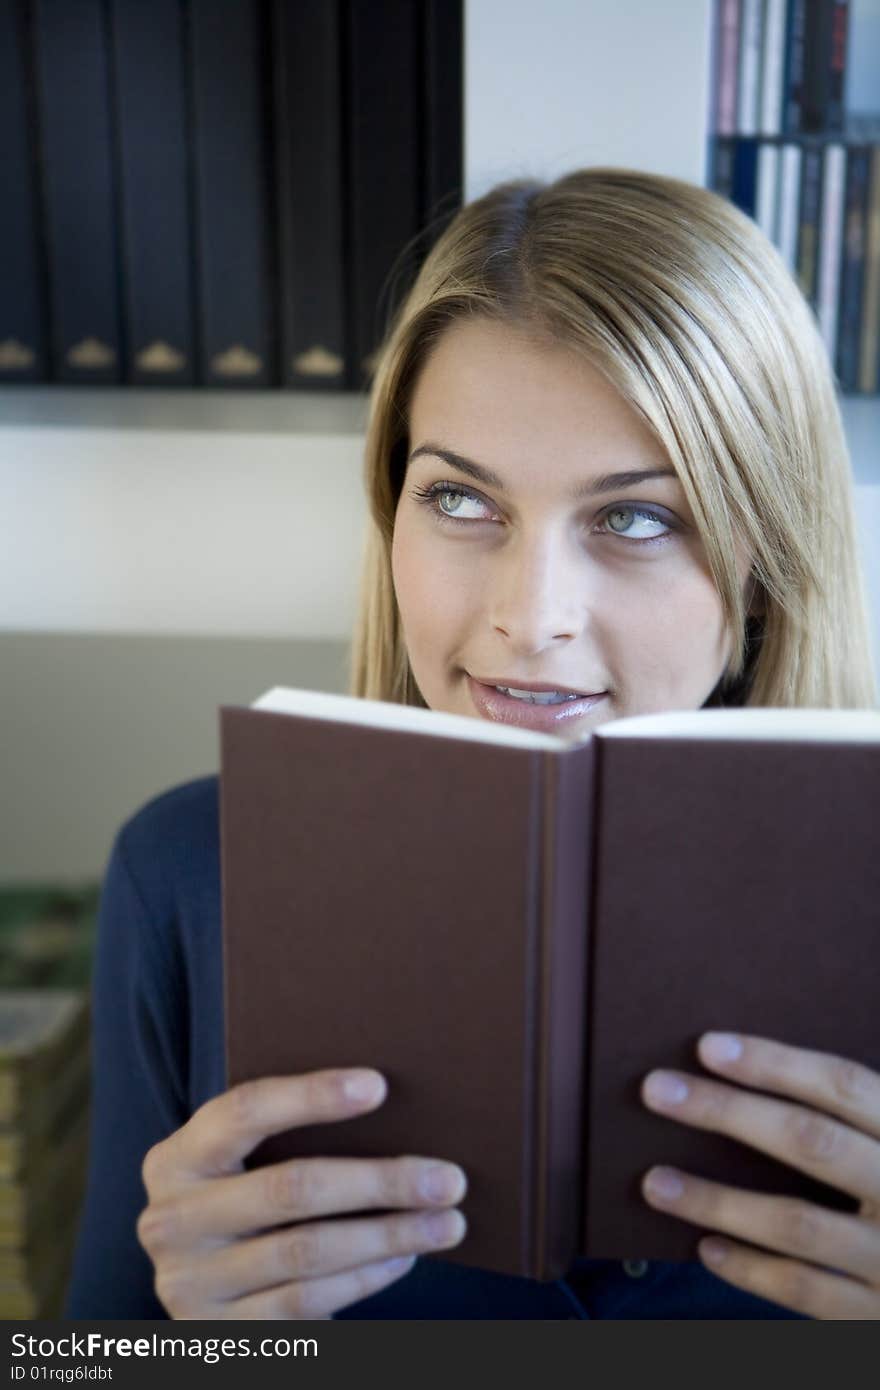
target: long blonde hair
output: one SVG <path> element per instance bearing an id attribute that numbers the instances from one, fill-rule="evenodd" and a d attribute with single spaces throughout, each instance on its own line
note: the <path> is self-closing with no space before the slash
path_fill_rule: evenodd
<path id="1" fill-rule="evenodd" d="M 576 171 L 548 184 L 524 179 L 503 184 L 461 209 L 428 256 L 387 333 L 373 380 L 366 440 L 365 479 L 370 511 L 358 619 L 352 647 L 351 693 L 400 703 L 423 704 L 407 660 L 391 576 L 391 538 L 408 452 L 408 409 L 417 376 L 442 333 L 455 321 L 478 314 L 541 335 L 589 357 L 653 429 L 677 472 L 698 527 L 731 633 L 738 636 L 722 684 L 736 703 L 767 706 L 864 707 L 876 702 L 865 592 L 858 562 L 849 460 L 829 364 L 812 313 L 776 251 L 753 222 L 718 195 L 677 180 L 629 170 L 601 168 Z M 734 559 L 737 536 L 750 548 L 761 617 L 748 619 Z"/>

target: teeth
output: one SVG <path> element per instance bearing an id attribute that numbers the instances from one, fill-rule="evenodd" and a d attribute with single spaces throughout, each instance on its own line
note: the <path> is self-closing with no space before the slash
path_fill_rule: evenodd
<path id="1" fill-rule="evenodd" d="M 583 698 L 575 694 L 564 693 L 559 691 L 551 692 L 545 692 L 529 691 L 497 686 L 495 688 L 505 695 L 533 704 L 549 705 Z"/>

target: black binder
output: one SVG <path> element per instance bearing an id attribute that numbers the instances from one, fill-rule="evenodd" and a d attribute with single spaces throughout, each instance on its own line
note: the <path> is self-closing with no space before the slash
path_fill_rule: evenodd
<path id="1" fill-rule="evenodd" d="M 464 193 L 463 184 L 463 0 L 423 0 L 422 56 L 423 126 L 423 191 L 421 255 L 425 256 L 462 205 Z"/>
<path id="2" fill-rule="evenodd" d="M 309 390 L 343 390 L 346 384 L 344 245 L 344 173 L 342 161 L 342 108 L 340 6 L 337 0 L 275 0 L 272 11 L 276 133 L 276 175 L 281 303 L 280 348 L 282 385 Z"/>
<path id="3" fill-rule="evenodd" d="M 419 71 L 419 12 L 412 0 L 373 0 L 368 4 L 345 0 L 345 48 L 348 82 L 347 141 L 350 197 L 347 288 L 350 318 L 349 389 L 360 390 L 368 386 L 392 305 L 397 303 L 413 277 L 416 258 L 411 244 L 418 233 L 424 199 L 422 194 Z"/>
<path id="4" fill-rule="evenodd" d="M 189 0 L 193 117 L 193 141 L 198 280 L 200 383 L 228 388 L 268 387 L 277 383 L 272 305 L 274 296 L 269 207 L 269 91 L 264 9 L 248 0 Z"/>
<path id="5" fill-rule="evenodd" d="M 38 249 L 34 123 L 31 116 L 25 7 L 21 0 L 0 0 L 0 158 L 5 194 L 0 231 L 0 382 L 31 382 L 47 380 L 48 372 L 45 290 L 41 260 Z"/>
<path id="6" fill-rule="evenodd" d="M 180 0 L 111 0 L 115 66 L 115 91 L 121 171 L 123 302 L 127 322 L 125 380 L 134 384 L 191 384 L 195 381 L 192 315 L 192 288 L 187 193 L 186 119 L 184 89 L 183 32 Z"/>
<path id="7" fill-rule="evenodd" d="M 109 39 L 106 12 L 101 0 L 34 0 L 36 63 L 42 135 L 43 185 L 50 283 L 53 378 L 66 382 L 109 383 L 120 381 L 122 356 L 116 223 L 115 188 L 110 104 Z"/>

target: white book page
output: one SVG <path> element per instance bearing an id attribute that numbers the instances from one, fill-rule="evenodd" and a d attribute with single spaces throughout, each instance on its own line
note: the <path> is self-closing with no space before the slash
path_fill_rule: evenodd
<path id="1" fill-rule="evenodd" d="M 682 711 L 630 717 L 599 726 L 595 732 L 602 737 L 651 737 L 828 742 L 880 742 L 880 712 L 870 709 L 744 708 L 714 709 Z"/>
<path id="2" fill-rule="evenodd" d="M 284 687 L 274 687 L 253 702 L 250 708 L 281 713 L 294 714 L 331 721 L 404 730 L 435 736 L 549 751 L 558 753 L 565 750 L 567 743 L 555 735 L 536 732 L 481 719 L 356 697 Z"/>
<path id="3" fill-rule="evenodd" d="M 719 709 L 674 711 L 625 718 L 602 724 L 577 738 L 540 733 L 482 719 L 350 696 L 286 687 L 272 687 L 250 705 L 252 709 L 298 715 L 337 722 L 403 730 L 429 735 L 560 753 L 591 738 L 595 734 L 604 737 L 655 737 L 803 741 L 880 742 L 880 712 L 868 709 L 848 710 L 773 708 Z"/>

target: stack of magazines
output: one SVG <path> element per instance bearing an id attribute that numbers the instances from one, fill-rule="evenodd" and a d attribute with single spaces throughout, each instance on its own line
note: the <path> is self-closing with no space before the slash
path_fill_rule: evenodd
<path id="1" fill-rule="evenodd" d="M 0 1318 L 27 1319 L 59 1316 L 71 1258 L 79 1208 L 84 1190 L 88 1135 L 90 1080 L 88 995 L 82 990 L 45 989 L 0 990 Z"/>

